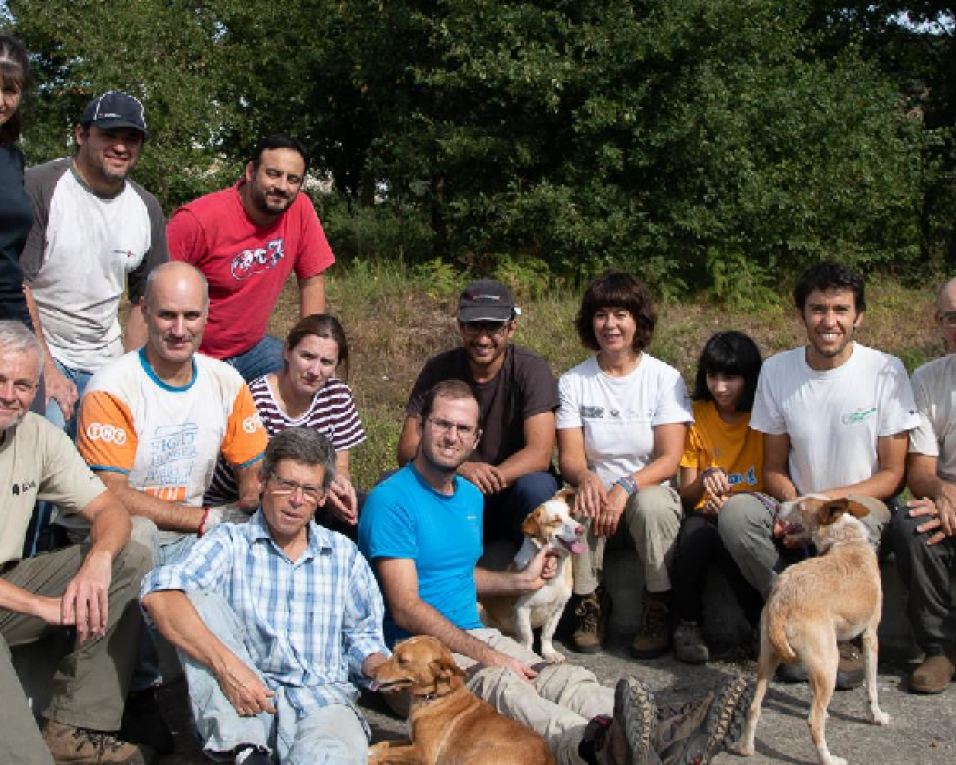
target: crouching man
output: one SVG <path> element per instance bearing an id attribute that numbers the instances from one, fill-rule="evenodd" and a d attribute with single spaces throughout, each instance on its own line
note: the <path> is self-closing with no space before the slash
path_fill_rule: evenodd
<path id="1" fill-rule="evenodd" d="M 320 751 L 326 764 L 366 763 L 369 731 L 355 704 L 358 693 L 354 683 L 371 679 L 388 656 L 381 630 L 384 609 L 381 594 L 368 565 L 351 541 L 319 526 L 312 519 L 334 476 L 334 451 L 326 436 L 307 428 L 292 428 L 277 434 L 267 446 L 261 465 L 262 503 L 247 524 L 222 524 L 200 539 L 181 562 L 155 569 L 142 584 L 141 597 L 144 608 L 162 634 L 178 649 L 185 665 L 193 717 L 205 752 L 218 761 L 230 757 L 244 765 L 267 765 L 273 752 L 282 765 L 312 764 Z"/>
<path id="2" fill-rule="evenodd" d="M 38 338 L 18 321 L 0 321 L 0 481 L 5 493 L 0 514 L 0 722 L 0 762 L 9 765 L 48 765 L 55 762 L 144 764 L 144 752 L 112 735 L 119 729 L 141 621 L 134 599 L 151 558 L 145 547 L 129 542 L 131 525 L 125 509 L 90 470 L 67 436 L 45 419 L 28 411 L 38 390 L 42 356 Z M 41 715 L 47 720 L 41 737 L 10 659 L 9 648 L 33 642 L 57 629 L 75 629 L 75 648 L 56 667 L 50 703 Z M 91 524 L 88 542 L 25 560 L 19 559 L 36 500 L 51 500 L 66 512 L 79 514 Z"/>

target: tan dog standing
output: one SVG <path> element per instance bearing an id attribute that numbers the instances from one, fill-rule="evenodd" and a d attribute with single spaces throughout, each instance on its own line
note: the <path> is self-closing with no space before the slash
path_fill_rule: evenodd
<path id="1" fill-rule="evenodd" d="M 572 594 L 572 570 L 569 564 L 570 555 L 582 552 L 585 527 L 572 518 L 575 491 L 566 488 L 535 509 L 523 522 L 522 529 L 525 539 L 512 564 L 514 569 L 523 571 L 542 547 L 549 547 L 558 560 L 555 574 L 541 589 L 518 596 L 482 597 L 482 620 L 486 625 L 515 636 L 525 649 L 532 651 L 534 628 L 541 628 L 541 657 L 550 662 L 563 662 L 566 658 L 553 647 L 553 636 L 565 607 Z"/>
<path id="2" fill-rule="evenodd" d="M 369 765 L 553 765 L 554 761 L 543 738 L 531 730 L 497 712 L 492 706 L 473 695 L 464 684 L 464 674 L 445 645 L 431 636 L 417 636 L 398 644 L 390 660 L 379 667 L 376 676 L 376 687 L 385 692 L 403 690 L 409 692 L 412 698 L 408 721 L 411 742 L 407 744 L 379 743 L 370 749 Z"/>
<path id="3" fill-rule="evenodd" d="M 848 640 L 862 634 L 863 650 L 870 719 L 876 724 L 887 725 L 891 718 L 879 709 L 877 694 L 877 630 L 881 616 L 882 598 L 879 567 L 875 552 L 869 543 L 866 528 L 858 519 L 869 512 L 861 503 L 846 499 L 834 500 L 818 495 L 811 495 L 781 504 L 777 519 L 785 524 L 787 536 L 812 539 L 820 555 L 789 567 L 776 580 L 761 618 L 761 646 L 756 690 L 744 732 L 736 750 L 741 755 L 753 755 L 755 733 L 768 683 L 780 663 L 802 662 L 808 671 L 812 695 L 812 703 L 808 725 L 822 765 L 846 765 L 846 760 L 830 754 L 825 737 L 827 709 L 834 690 L 839 660 L 837 641 Z"/>

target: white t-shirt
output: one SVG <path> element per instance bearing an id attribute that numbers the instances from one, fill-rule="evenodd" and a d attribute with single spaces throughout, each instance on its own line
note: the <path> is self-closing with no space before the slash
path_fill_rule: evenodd
<path id="1" fill-rule="evenodd" d="M 852 355 L 847 362 L 833 370 L 815 371 L 805 362 L 806 349 L 801 347 L 775 355 L 765 362 L 760 373 L 751 419 L 751 428 L 772 435 L 789 434 L 791 447 L 789 459 L 790 477 L 800 495 L 854 484 L 869 479 L 879 470 L 877 439 L 911 430 L 919 424 L 909 380 L 901 361 L 889 355 L 854 342 Z"/>
<path id="2" fill-rule="evenodd" d="M 919 366 L 912 376 L 913 392 L 920 418 L 920 424 L 910 432 L 909 452 L 937 457 L 937 476 L 950 483 L 956 483 L 956 356 L 951 354 Z"/>
<path id="3" fill-rule="evenodd" d="M 622 475 L 637 472 L 655 458 L 653 427 L 661 425 L 693 422 L 692 408 L 685 384 L 677 370 L 654 357 L 644 354 L 637 368 L 625 377 L 614 377 L 604 374 L 594 356 L 563 374 L 559 381 L 560 406 L 557 415 L 557 429 L 583 428 L 587 463 L 608 488 Z"/>

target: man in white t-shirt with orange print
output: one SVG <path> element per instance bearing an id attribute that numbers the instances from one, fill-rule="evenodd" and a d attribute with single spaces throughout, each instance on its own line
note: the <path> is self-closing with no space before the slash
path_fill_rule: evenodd
<path id="1" fill-rule="evenodd" d="M 235 470 L 241 496 L 236 519 L 244 519 L 241 509 L 255 510 L 259 500 L 258 464 L 268 441 L 250 393 L 238 372 L 225 363 L 197 353 L 207 316 L 208 294 L 205 278 L 194 266 L 172 261 L 153 270 L 147 282 L 143 308 L 147 332 L 146 346 L 111 362 L 91 378 L 81 403 L 77 445 L 85 460 L 134 518 L 134 538 L 154 547 L 156 566 L 175 562 L 186 554 L 197 538 L 228 517 L 226 508 L 204 509 L 201 501 L 221 452 Z M 133 682 L 133 691 L 148 691 L 156 681 L 155 658 L 146 647 Z M 124 734 L 163 752 L 172 746 L 169 737 L 143 739 L 127 728 Z M 142 703 L 153 713 L 152 694 Z"/>

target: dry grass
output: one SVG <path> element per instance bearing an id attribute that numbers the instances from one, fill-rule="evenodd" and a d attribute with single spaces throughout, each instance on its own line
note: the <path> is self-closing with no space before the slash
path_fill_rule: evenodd
<path id="1" fill-rule="evenodd" d="M 369 440 L 353 452 L 353 476 L 360 487 L 368 489 L 384 471 L 395 467 L 394 454 L 408 392 L 426 359 L 459 342 L 454 320 L 455 296 L 435 296 L 433 287 L 398 266 L 364 266 L 354 272 L 338 266 L 328 280 L 329 310 L 340 318 L 350 340 L 350 380 Z M 806 338 L 787 299 L 757 312 L 738 311 L 700 299 L 669 303 L 660 307 L 657 332 L 650 352 L 677 367 L 688 381 L 693 380 L 699 351 L 712 332 L 734 328 L 752 335 L 766 356 L 802 343 Z M 933 288 L 914 290 L 886 281 L 872 284 L 867 294 L 869 310 L 857 337 L 863 343 L 899 356 L 910 370 L 943 351 L 932 319 Z M 557 376 L 589 355 L 580 344 L 572 325 L 580 295 L 556 291 L 538 299 L 521 301 L 523 312 L 516 341 L 546 357 Z M 273 316 L 270 331 L 282 338 L 297 318 L 297 291 L 290 284 Z"/>

